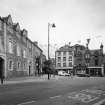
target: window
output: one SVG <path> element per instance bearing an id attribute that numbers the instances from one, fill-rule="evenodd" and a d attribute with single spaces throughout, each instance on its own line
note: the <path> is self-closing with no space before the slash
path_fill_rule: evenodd
<path id="1" fill-rule="evenodd" d="M 69 62 L 69 67 L 72 67 L 72 62 Z"/>
<path id="2" fill-rule="evenodd" d="M 60 67 L 61 67 L 61 63 L 58 63 L 57 66 Z"/>
<path id="3" fill-rule="evenodd" d="M 17 46 L 17 56 L 21 56 L 21 50 L 18 44 Z"/>
<path id="4" fill-rule="evenodd" d="M 69 56 L 69 61 L 72 61 L 72 56 Z"/>
<path id="5" fill-rule="evenodd" d="M 90 58 L 90 54 L 86 54 L 85 57 L 86 58 Z"/>
<path id="6" fill-rule="evenodd" d="M 13 45 L 12 41 L 9 41 L 9 47 L 8 51 L 9 49 L 9 53 L 13 53 Z"/>
<path id="7" fill-rule="evenodd" d="M 63 61 L 66 61 L 66 57 L 63 57 Z"/>
<path id="8" fill-rule="evenodd" d="M 63 67 L 66 67 L 66 63 L 63 63 Z"/>
<path id="9" fill-rule="evenodd" d="M 25 59 L 27 55 L 26 54 L 26 50 L 24 48 L 23 52 L 23 56 Z"/>
<path id="10" fill-rule="evenodd" d="M 61 56 L 61 52 L 58 52 L 58 56 Z"/>
<path id="11" fill-rule="evenodd" d="M 58 57 L 58 62 L 61 62 L 61 57 Z"/>
<path id="12" fill-rule="evenodd" d="M 10 60 L 8 66 L 9 64 L 9 68 L 7 69 L 12 70 L 13 70 L 13 62 L 14 61 Z"/>
<path id="13" fill-rule="evenodd" d="M 13 34 L 13 30 L 12 27 L 8 26 L 7 29 L 9 33 Z"/>
<path id="14" fill-rule="evenodd" d="M 24 70 L 26 70 L 26 63 L 24 63 Z"/>
<path id="15" fill-rule="evenodd" d="M 17 64 L 17 69 L 20 70 L 20 65 L 21 65 L 19 61 Z"/>
<path id="16" fill-rule="evenodd" d="M 66 52 L 64 50 L 63 55 L 64 56 L 66 56 Z"/>
<path id="17" fill-rule="evenodd" d="M 98 62 L 99 63 L 97 58 L 96 60 L 95 58 L 95 66 L 98 66 Z"/>
<path id="18" fill-rule="evenodd" d="M 69 51 L 69 55 L 72 55 L 72 51 Z"/>

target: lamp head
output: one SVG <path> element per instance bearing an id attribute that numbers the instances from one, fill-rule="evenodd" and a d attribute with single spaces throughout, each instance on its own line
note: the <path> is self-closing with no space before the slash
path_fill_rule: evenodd
<path id="1" fill-rule="evenodd" d="M 54 23 L 53 22 L 52 26 L 54 29 L 56 27 Z"/>

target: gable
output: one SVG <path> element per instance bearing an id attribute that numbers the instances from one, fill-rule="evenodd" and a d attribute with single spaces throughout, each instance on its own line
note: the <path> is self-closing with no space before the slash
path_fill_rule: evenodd
<path id="1" fill-rule="evenodd" d="M 12 18 L 11 15 L 8 15 L 7 23 L 11 25 L 13 24 Z"/>
<path id="2" fill-rule="evenodd" d="M 20 31 L 20 26 L 18 22 L 16 25 L 16 31 Z"/>
<path id="3" fill-rule="evenodd" d="M 23 29 L 23 30 L 22 34 L 27 37 L 27 30 Z"/>

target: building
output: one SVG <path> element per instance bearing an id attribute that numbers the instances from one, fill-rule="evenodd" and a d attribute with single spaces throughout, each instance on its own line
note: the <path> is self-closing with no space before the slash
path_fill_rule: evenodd
<path id="1" fill-rule="evenodd" d="M 64 70 L 68 72 L 68 73 L 73 69 L 74 61 L 74 56 L 73 58 L 74 54 L 73 48 L 68 45 L 64 45 L 66 46 L 63 46 L 56 51 L 55 54 L 55 55 L 56 69 L 59 70 Z"/>
<path id="2" fill-rule="evenodd" d="M 87 73 L 94 76 L 104 76 L 105 72 L 105 67 L 104 69 L 105 63 L 105 54 L 103 52 L 103 46 L 101 43 L 100 48 L 100 49 L 91 50 L 87 47 L 89 46 L 78 45 L 80 44 L 76 44 L 73 46 L 67 45 L 63 46 L 56 51 L 55 53 L 56 65 L 56 69 L 59 70 L 64 70 L 69 73 L 71 72 L 75 74 L 78 73 Z"/>
<path id="3" fill-rule="evenodd" d="M 4 78 L 17 77 L 22 76 L 26 76 L 35 75 L 36 71 L 37 73 L 36 64 L 36 58 L 38 58 L 39 57 L 41 61 L 41 56 L 43 52 L 38 46 L 36 43 L 31 41 L 28 37 L 28 31 L 25 29 L 21 30 L 19 24 L 20 23 L 13 23 L 11 16 L 11 15 L 6 16 L 8 17 L 0 17 L 0 67 L 1 65 L 0 73 L 6 77 Z M 41 66 L 41 63 L 40 64 Z M 41 68 L 40 69 L 41 71 Z"/>

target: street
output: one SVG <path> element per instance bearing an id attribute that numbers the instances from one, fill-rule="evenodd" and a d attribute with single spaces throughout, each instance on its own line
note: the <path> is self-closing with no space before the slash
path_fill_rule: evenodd
<path id="1" fill-rule="evenodd" d="M 105 78 L 103 77 L 89 77 L 91 78 L 85 77 L 72 78 L 68 77 L 62 77 L 56 80 L 47 80 L 39 82 L 33 82 L 17 84 L 10 84 L 0 85 L 0 105 L 100 105 L 100 103 L 104 102 L 105 100 Z M 96 104 L 97 102 L 98 104 Z"/>

